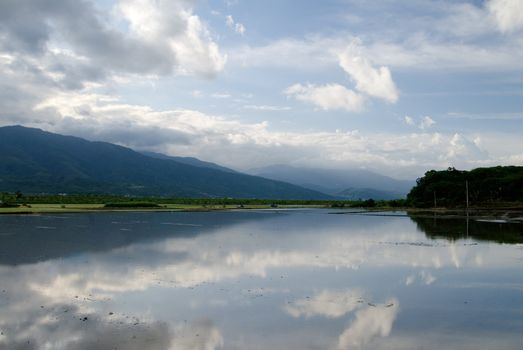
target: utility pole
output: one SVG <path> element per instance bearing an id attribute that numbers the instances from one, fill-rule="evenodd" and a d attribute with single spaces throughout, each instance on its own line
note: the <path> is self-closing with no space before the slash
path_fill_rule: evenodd
<path id="1" fill-rule="evenodd" d="M 468 212 L 469 206 L 469 200 L 468 185 L 468 180 L 466 180 L 466 208 Z"/>
<path id="2" fill-rule="evenodd" d="M 436 191 L 435 190 L 433 191 L 434 197 L 434 208 L 438 207 L 437 206 L 436 195 Z"/>

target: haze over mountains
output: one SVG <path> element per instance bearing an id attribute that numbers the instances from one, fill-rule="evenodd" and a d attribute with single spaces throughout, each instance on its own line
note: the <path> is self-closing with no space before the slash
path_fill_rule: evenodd
<path id="1" fill-rule="evenodd" d="M 393 199 L 405 197 L 415 183 L 414 181 L 400 180 L 377 174 L 371 171 L 361 169 L 349 170 L 301 168 L 284 165 L 275 165 L 266 167 L 249 170 L 250 174 L 281 181 L 287 182 L 342 198 L 351 199 Z"/>
<path id="2" fill-rule="evenodd" d="M 92 142 L 76 137 L 59 135 L 36 129 L 19 126 L 0 127 L 0 191 L 20 191 L 28 193 L 105 193 L 137 196 L 196 197 L 222 197 L 284 199 L 328 199 L 333 198 L 322 193 L 283 182 L 217 169 L 217 165 L 203 166 L 205 162 L 190 160 L 199 164 L 192 165 L 171 159 L 162 159 L 150 157 L 125 147 L 103 142 Z"/>

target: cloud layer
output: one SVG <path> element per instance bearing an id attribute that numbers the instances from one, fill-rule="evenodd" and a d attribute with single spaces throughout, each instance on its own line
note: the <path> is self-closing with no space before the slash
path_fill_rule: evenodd
<path id="1" fill-rule="evenodd" d="M 327 31 L 317 30 L 263 37 L 262 29 L 235 5 L 208 19 L 194 0 L 167 1 L 119 0 L 108 6 L 105 2 L 62 0 L 23 1 L 7 0 L 0 3 L 0 125 L 20 124 L 177 155 L 195 156 L 244 170 L 254 167 L 280 163 L 338 168 L 362 167 L 412 179 L 432 168 L 458 167 L 463 168 L 503 164 L 523 164 L 523 143 L 517 133 L 521 116 L 519 101 L 523 54 L 521 2 L 516 0 L 490 0 L 481 4 L 469 2 L 388 2 L 372 4 L 350 1 L 336 17 L 337 28 Z M 458 114 L 475 115 L 479 109 L 491 120 L 472 124 L 453 117 Z M 157 84 L 159 89 L 144 95 L 142 87 Z M 496 116 L 509 112 L 514 118 L 503 122 Z M 491 90 L 467 93 L 480 85 Z M 360 113 L 361 118 L 347 118 L 347 113 Z M 244 35 L 246 24 L 254 39 Z M 288 26 L 275 24 L 274 32 Z M 490 95 L 490 101 L 473 94 Z M 497 95 L 510 97 L 501 101 Z"/>

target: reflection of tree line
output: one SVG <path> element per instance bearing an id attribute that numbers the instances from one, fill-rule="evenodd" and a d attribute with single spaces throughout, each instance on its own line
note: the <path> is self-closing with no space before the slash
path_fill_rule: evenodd
<path id="1" fill-rule="evenodd" d="M 443 238 L 451 241 L 470 238 L 478 240 L 512 244 L 519 243 L 523 243 L 523 224 L 517 223 L 506 223 L 478 221 L 477 219 L 439 217 L 435 215 L 433 217 L 427 216 L 418 216 L 409 214 L 410 219 L 415 222 L 419 230 L 423 231 L 429 239 L 435 239 Z"/>
<path id="2" fill-rule="evenodd" d="M 94 252 L 107 251 L 137 243 L 164 239 L 172 237 L 191 237 L 211 232 L 219 227 L 231 226 L 253 220 L 260 220 L 271 217 L 271 214 L 262 215 L 248 212 L 238 213 L 229 212 L 219 213 L 132 213 L 120 214 L 116 213 L 72 214 L 56 217 L 52 215 L 30 216 L 7 216 L 2 218 L 0 230 L 0 265 L 14 265 L 32 263 L 87 252 Z M 193 225 L 197 223 L 202 225 Z"/>

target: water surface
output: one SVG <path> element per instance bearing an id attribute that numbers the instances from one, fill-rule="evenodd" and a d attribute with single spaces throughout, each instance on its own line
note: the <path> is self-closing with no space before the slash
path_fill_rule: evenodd
<path id="1" fill-rule="evenodd" d="M 0 216 L 0 349 L 442 349 L 520 349 L 523 341 L 523 234 L 521 224 L 496 223 L 430 218 L 410 218 L 402 213 L 394 216 L 334 215 L 331 210 L 271 210 L 200 213 L 113 213 L 13 216 Z"/>

